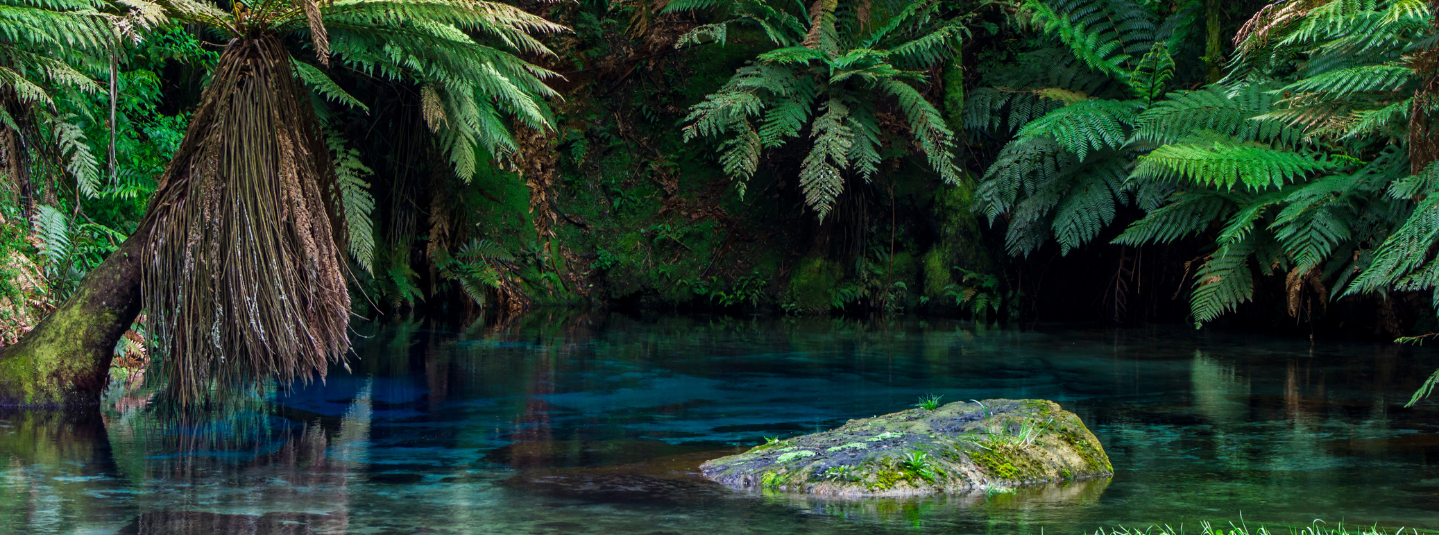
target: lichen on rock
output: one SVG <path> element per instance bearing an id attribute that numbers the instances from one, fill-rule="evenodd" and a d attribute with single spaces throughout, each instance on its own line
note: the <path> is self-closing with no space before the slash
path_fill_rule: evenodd
<path id="1" fill-rule="evenodd" d="M 1077 416 L 1049 400 L 990 400 L 952 403 L 930 410 L 920 408 L 864 419 L 852 420 L 834 430 L 771 442 L 740 454 L 707 461 L 700 467 L 705 477 L 731 487 L 844 497 L 887 496 L 912 496 L 982 492 L 1055 482 L 1112 476 L 1112 466 L 1100 443 Z"/>

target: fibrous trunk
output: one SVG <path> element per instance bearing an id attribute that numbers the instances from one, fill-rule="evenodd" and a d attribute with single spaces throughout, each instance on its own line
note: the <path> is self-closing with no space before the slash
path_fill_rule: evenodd
<path id="1" fill-rule="evenodd" d="M 220 60 L 215 76 L 163 181 L 176 183 L 156 199 L 156 234 L 146 247 L 143 294 L 151 322 L 151 347 L 160 364 L 157 374 L 174 402 L 184 405 L 204 401 L 211 388 L 245 384 L 272 377 L 284 383 L 320 372 L 346 352 L 349 302 L 335 217 L 334 170 L 307 96 L 297 82 L 288 55 L 277 38 L 232 40 Z"/>

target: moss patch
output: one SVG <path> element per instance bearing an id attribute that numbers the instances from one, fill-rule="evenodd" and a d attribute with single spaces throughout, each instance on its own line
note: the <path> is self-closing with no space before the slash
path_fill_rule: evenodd
<path id="1" fill-rule="evenodd" d="M 807 257 L 800 260 L 793 269 L 787 289 L 787 300 L 796 310 L 807 313 L 827 312 L 831 306 L 832 292 L 842 278 L 842 272 L 838 264 L 819 257 Z"/>

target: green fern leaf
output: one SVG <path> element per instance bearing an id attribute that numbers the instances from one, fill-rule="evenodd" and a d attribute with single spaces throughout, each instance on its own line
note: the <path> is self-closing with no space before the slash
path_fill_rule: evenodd
<path id="1" fill-rule="evenodd" d="M 1280 151 L 1264 147 L 1215 142 L 1211 144 L 1176 144 L 1163 146 L 1140 158 L 1133 175 L 1135 178 L 1176 181 L 1187 181 L 1208 186 L 1230 189 L 1237 184 L 1256 190 L 1282 186 L 1286 183 L 1299 180 L 1310 174 L 1331 170 L 1336 166 L 1327 156 Z"/>

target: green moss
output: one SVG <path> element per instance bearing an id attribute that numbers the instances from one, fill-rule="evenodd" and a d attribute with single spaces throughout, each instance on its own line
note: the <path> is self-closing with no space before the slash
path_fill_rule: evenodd
<path id="1" fill-rule="evenodd" d="M 941 242 L 944 246 L 944 259 L 947 263 L 946 267 L 961 267 L 969 270 L 988 273 L 995 271 L 995 264 L 983 242 L 980 215 L 973 211 L 974 201 L 973 197 L 977 182 L 973 177 L 968 177 L 956 186 L 944 187 L 935 192 L 934 203 L 935 216 L 941 223 Z"/>
<path id="2" fill-rule="evenodd" d="M 932 299 L 942 297 L 946 287 L 955 284 L 951 271 L 949 260 L 949 253 L 943 242 L 937 244 L 927 253 L 923 257 L 923 272 L 924 278 L 923 295 Z"/>
<path id="3" fill-rule="evenodd" d="M 807 257 L 800 260 L 791 272 L 791 276 L 787 289 L 787 301 L 793 305 L 796 310 L 807 313 L 819 313 L 829 311 L 832 292 L 842 277 L 842 271 L 838 265 L 823 258 Z"/>
<path id="4" fill-rule="evenodd" d="M 778 487 L 780 478 L 777 471 L 765 471 L 761 478 L 761 486 L 768 488 Z"/>
<path id="5" fill-rule="evenodd" d="M 944 86 L 944 118 L 950 129 L 956 132 L 963 132 L 963 121 L 962 116 L 965 98 L 963 82 L 964 73 L 960 57 L 956 57 L 946 62 L 942 75 Z"/>
<path id="6" fill-rule="evenodd" d="M 786 463 L 798 459 L 815 456 L 817 454 L 813 451 L 807 450 L 799 450 L 797 451 L 793 451 L 780 455 L 775 461 L 779 463 Z"/>
<path id="7" fill-rule="evenodd" d="M 1051 474 L 1046 473 L 1042 464 L 1036 462 L 1022 447 L 1007 445 L 994 445 L 987 449 L 982 449 L 970 453 L 971 458 L 991 475 L 998 478 L 1015 481 L 1030 481 L 1048 479 L 1052 478 Z"/>
<path id="8" fill-rule="evenodd" d="M 991 475 L 998 478 L 1007 479 L 1016 479 L 1019 475 L 1018 470 L 999 453 L 992 449 L 985 449 L 971 453 L 971 458 Z"/>
<path id="9" fill-rule="evenodd" d="M 60 307 L 21 343 L 9 348 L 0 362 L 0 400 L 25 405 L 61 405 L 83 398 L 97 398 L 103 383 L 94 385 L 94 392 L 76 381 L 97 382 L 109 368 L 108 348 L 99 356 L 91 345 L 105 337 L 105 331 L 119 321 L 118 312 L 101 306 L 86 287 L 82 286 L 66 305 Z M 108 274 L 97 270 L 95 277 Z M 96 281 L 102 284 L 114 281 Z"/>
<path id="10" fill-rule="evenodd" d="M 1094 472 L 1113 472 L 1113 467 L 1106 457 L 1098 447 L 1097 442 L 1081 435 L 1079 431 L 1073 428 L 1065 427 L 1059 434 L 1062 440 L 1071 446 L 1076 453 L 1083 459 L 1090 470 Z"/>
<path id="11" fill-rule="evenodd" d="M 893 257 L 892 268 L 890 275 L 893 282 L 903 282 L 908 288 L 915 288 L 918 281 L 920 268 L 919 262 L 912 253 L 902 250 L 895 252 Z"/>

